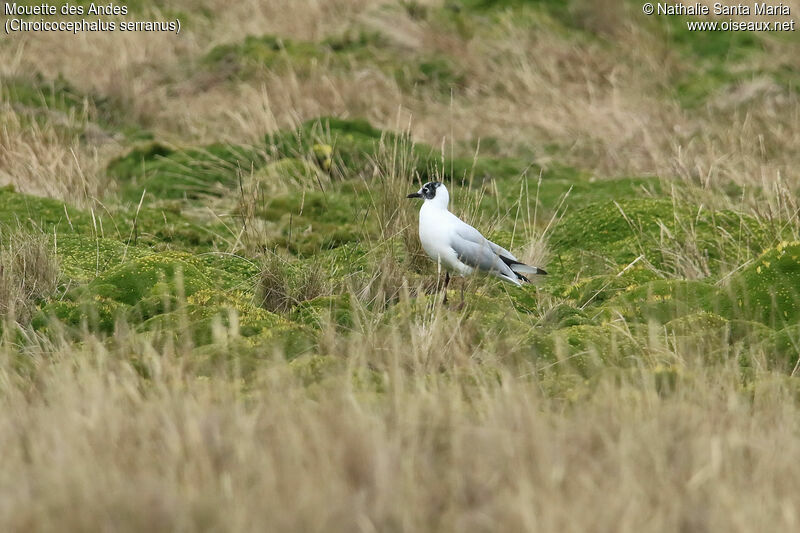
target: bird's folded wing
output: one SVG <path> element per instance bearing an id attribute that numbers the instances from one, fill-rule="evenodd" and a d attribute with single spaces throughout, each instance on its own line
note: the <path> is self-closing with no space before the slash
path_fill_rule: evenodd
<path id="1" fill-rule="evenodd" d="M 453 235 L 450 245 L 456 253 L 460 261 L 468 265 L 483 271 L 492 272 L 508 278 L 512 280 L 516 280 L 517 276 L 500 258 L 492 249 L 489 245 L 489 241 L 483 238 L 483 243 L 477 243 L 464 238 L 458 232 Z"/>
<path id="2" fill-rule="evenodd" d="M 461 225 L 457 228 L 456 232 L 458 236 L 468 241 L 476 244 L 488 246 L 494 253 L 515 261 L 518 259 L 513 254 L 506 249 L 488 240 L 475 228 L 467 224 L 462 222 L 463 225 Z"/>
<path id="3" fill-rule="evenodd" d="M 517 261 L 517 259 L 511 252 L 504 248 L 491 241 L 487 241 L 494 252 L 498 255 L 505 257 L 514 261 Z"/>

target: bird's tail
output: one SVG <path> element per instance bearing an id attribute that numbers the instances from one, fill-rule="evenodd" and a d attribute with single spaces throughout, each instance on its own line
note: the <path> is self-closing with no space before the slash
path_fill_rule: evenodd
<path id="1" fill-rule="evenodd" d="M 540 268 L 527 265 L 516 260 L 500 255 L 501 260 L 514 272 L 520 281 L 531 282 L 524 274 L 547 275 L 546 271 Z"/>
<path id="2" fill-rule="evenodd" d="M 521 263 L 513 263 L 508 265 L 514 273 L 523 274 L 528 274 L 545 275 L 548 273 L 542 269 L 537 267 L 531 266 Z"/>

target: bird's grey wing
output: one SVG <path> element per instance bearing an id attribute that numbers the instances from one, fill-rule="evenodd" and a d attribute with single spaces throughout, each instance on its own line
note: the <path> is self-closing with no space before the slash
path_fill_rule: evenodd
<path id="1" fill-rule="evenodd" d="M 518 259 L 513 254 L 506 249 L 488 240 L 475 228 L 461 221 L 463 223 L 458 226 L 456 233 L 465 240 L 482 245 L 488 245 L 492 252 L 498 255 L 501 255 L 515 261 Z"/>
<path id="2" fill-rule="evenodd" d="M 518 284 L 516 274 L 500 258 L 492 249 L 489 245 L 489 241 L 483 238 L 483 243 L 477 243 L 471 240 L 466 239 L 461 236 L 460 232 L 456 232 L 450 241 L 450 245 L 456 253 L 460 261 L 474 268 L 491 273 Z"/>
<path id="3" fill-rule="evenodd" d="M 494 252 L 498 255 L 505 257 L 514 261 L 517 261 L 517 259 L 511 252 L 504 248 L 491 241 L 487 241 Z"/>
<path id="4" fill-rule="evenodd" d="M 460 224 L 456 228 L 455 235 L 468 242 L 478 245 L 484 248 L 488 248 L 495 257 L 498 260 L 513 273 L 509 277 L 516 282 L 518 277 L 524 274 L 547 274 L 544 270 L 537 267 L 532 267 L 522 263 L 508 250 L 488 240 L 475 228 L 459 220 Z M 505 268 L 501 270 L 495 269 L 498 272 L 505 272 Z"/>

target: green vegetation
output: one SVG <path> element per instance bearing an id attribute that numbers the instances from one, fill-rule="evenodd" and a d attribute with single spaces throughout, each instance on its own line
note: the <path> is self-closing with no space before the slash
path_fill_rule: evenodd
<path id="1" fill-rule="evenodd" d="M 460 86 L 464 81 L 464 74 L 458 71 L 455 63 L 448 58 L 416 55 L 409 59 L 402 49 L 394 46 L 379 33 L 360 30 L 349 31 L 328 38 L 319 43 L 300 41 L 268 35 L 260 36 L 248 36 L 241 42 L 216 46 L 203 59 L 209 69 L 239 78 L 256 76 L 262 72 L 288 70 L 305 77 L 316 68 L 326 71 L 346 70 L 352 63 L 370 63 L 395 78 L 400 85 L 405 87 L 430 86 L 441 90 Z"/>
<path id="2" fill-rule="evenodd" d="M 387 201 L 405 211 L 403 192 L 416 186 L 412 181 L 399 190 L 388 182 L 370 181 L 371 175 L 402 162 L 423 180 L 439 174 L 454 187 L 495 183 L 492 197 L 483 196 L 475 205 L 477 216 L 489 215 L 501 204 L 509 214 L 497 224 L 491 237 L 508 246 L 520 214 L 514 212 L 524 190 L 527 213 L 535 203 L 542 224 L 563 210 L 548 237 L 552 258 L 541 290 L 559 301 L 539 319 L 541 294 L 517 289 L 479 291 L 470 307 L 487 322 L 520 333 L 533 327 L 529 358 L 559 361 L 565 358 L 587 377 L 596 366 L 626 365 L 655 323 L 677 332 L 681 323 L 703 315 L 711 320 L 752 320 L 776 331 L 800 318 L 797 293 L 798 245 L 783 243 L 759 256 L 777 238 L 758 218 L 729 210 L 716 211 L 668 197 L 659 179 L 625 178 L 598 181 L 570 168 L 525 169 L 517 158 L 438 158 L 431 147 L 412 143 L 405 135 L 381 131 L 365 121 L 323 118 L 268 136 L 261 147 L 216 145 L 176 150 L 153 142 L 109 163 L 108 174 L 118 180 L 128 207 L 100 216 L 56 202 L 2 190 L 4 225 L 21 225 L 53 233 L 55 250 L 68 291 L 56 301 L 43 305 L 34 323 L 43 328 L 53 316 L 66 325 L 110 334 L 121 319 L 145 331 L 163 331 L 189 323 L 189 336 L 197 345 L 212 344 L 215 323 L 230 327 L 230 313 L 235 313 L 242 336 L 270 340 L 276 328 L 322 331 L 330 322 L 344 328 L 354 327 L 352 282 L 363 282 L 373 263 L 363 258 L 376 253 L 383 234 L 378 210 Z M 261 268 L 254 259 L 212 251 L 224 247 L 222 226 L 202 234 L 202 224 L 180 213 L 211 198 L 239 209 L 227 232 L 257 227 L 255 248 L 281 254 Z M 392 238 L 389 257 L 412 279 L 414 269 L 406 245 Z M 764 330 L 758 329 L 736 339 L 755 346 L 765 338 Z M 154 207 L 133 207 L 144 189 L 152 194 Z M 510 296 L 518 317 L 499 311 Z M 633 326 L 622 334 L 613 323 L 621 317 Z M 681 279 L 681 270 L 706 280 Z"/>
<path id="3" fill-rule="evenodd" d="M 153 135 L 143 127 L 128 118 L 129 113 L 124 104 L 111 98 L 92 94 L 85 94 L 78 90 L 62 77 L 50 80 L 45 79 L 40 73 L 30 77 L 18 77 L 3 79 L 0 85 L 0 99 L 9 102 L 22 109 L 39 121 L 45 122 L 49 113 L 60 113 L 83 122 L 84 126 L 90 122 L 109 132 L 118 133 L 133 141 L 150 139 Z M 85 129 L 81 133 L 84 137 L 88 134 Z"/>
<path id="4" fill-rule="evenodd" d="M 352 0 L 218 3 L 137 0 L 128 5 L 132 20 L 182 19 L 181 33 L 78 34 L 65 47 L 56 31 L 13 36 L 0 44 L 0 443 L 2 447 L 0 531 L 485 531 L 740 531 L 797 529 L 800 425 L 800 151 L 800 49 L 789 33 L 687 32 L 686 17 L 643 16 L 640 2 L 603 0 Z M 417 228 L 420 203 L 405 196 L 433 179 L 448 184 L 452 211 L 521 259 L 548 271 L 520 288 L 491 277 L 445 277 L 422 249 Z"/>
<path id="5" fill-rule="evenodd" d="M 264 157 L 253 150 L 242 147 L 218 144 L 197 149 L 173 150 L 157 143 L 153 143 L 133 150 L 127 155 L 112 162 L 108 170 L 109 174 L 119 181 L 124 198 L 134 202 L 140 199 L 142 192 L 146 190 L 159 199 L 196 199 L 211 196 L 220 196 L 235 189 L 237 185 L 237 174 L 264 165 Z"/>
<path id="6" fill-rule="evenodd" d="M 800 299 L 797 294 L 800 287 L 800 243 L 783 243 L 766 251 L 751 264 L 731 278 L 728 288 L 734 313 L 739 312 L 748 318 L 776 328 L 796 324 L 800 316 Z"/>

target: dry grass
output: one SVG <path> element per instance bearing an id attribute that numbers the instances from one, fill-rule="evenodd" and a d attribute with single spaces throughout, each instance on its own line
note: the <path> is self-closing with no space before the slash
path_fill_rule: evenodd
<path id="1" fill-rule="evenodd" d="M 761 370 L 759 349 L 743 353 L 725 345 L 683 346 L 655 330 L 627 369 L 612 368 L 588 380 L 548 362 L 532 362 L 520 349 L 527 339 L 507 338 L 501 328 L 488 331 L 473 309 L 446 310 L 415 273 L 427 267 L 416 237 L 415 206 L 403 197 L 413 189 L 409 145 L 384 143 L 373 164 L 370 211 L 382 233 L 363 273 L 346 280 L 354 323 L 345 334 L 331 324 L 313 353 L 288 363 L 265 347 L 253 376 L 233 368 L 199 369 L 187 347 L 160 345 L 120 324 L 114 339 L 43 337 L 22 326 L 0 341 L 0 531 L 790 531 L 798 529 L 800 397 L 795 379 Z M 222 141 L 254 143 L 266 133 L 322 114 L 362 118 L 449 151 L 460 143 L 490 137 L 499 156 L 534 147 L 537 164 L 568 163 L 602 176 L 650 174 L 681 179 L 705 206 L 746 210 L 768 226 L 778 219 L 797 229 L 800 156 L 800 96 L 759 78 L 719 92 L 707 106 L 688 112 L 664 91 L 685 60 L 639 26 L 640 15 L 611 2 L 570 1 L 579 25 L 606 40 L 580 39 L 545 24 L 534 32 L 507 15 L 494 25 L 449 29 L 419 16 L 420 10 L 375 0 L 282 0 L 237 2 L 179 0 L 169 8 L 192 14 L 204 8 L 216 16 L 190 15 L 180 36 L 161 34 L 21 35 L 0 41 L 0 77 L 63 76 L 82 92 L 111 99 L 130 120 L 176 146 Z M 319 40 L 354 25 L 378 30 L 402 53 L 450 54 L 465 72 L 465 84 L 450 94 L 424 87 L 409 90 L 374 65 L 343 72 L 317 67 L 263 72 L 252 80 L 211 80 L 197 74 L 198 62 L 212 46 L 270 32 L 300 40 Z M 86 113 L 26 109 L 4 100 L 0 105 L 0 185 L 87 205 L 113 188 L 102 173 L 108 160 L 131 147 L 104 133 Z M 23 325 L 29 320 L 37 300 L 58 290 L 58 268 L 43 237 L 0 236 L 0 316 Z M 547 221 L 527 207 L 536 204 L 536 191 L 521 186 L 517 204 L 481 220 L 478 207 L 486 189 L 451 190 L 462 216 L 487 233 L 513 217 L 515 251 L 526 263 L 546 263 Z M 312 269 L 267 253 L 259 282 L 262 306 L 278 313 L 333 290 Z M 230 232 L 230 251 L 256 255 L 272 227 L 253 215 L 271 189 L 254 186 L 256 176 L 244 176 L 238 214 L 247 224 Z M 669 277 L 702 278 L 709 274 L 708 258 L 692 236 L 692 220 L 680 220 L 687 238 L 661 234 Z M 766 60 L 799 69 L 796 44 L 775 40 Z M 242 340 L 234 325 L 225 332 L 232 360 Z M 534 326 L 541 317 L 510 311 L 504 316 Z M 729 362 L 709 364 L 703 357 L 722 347 Z M 733 185 L 744 188 L 739 200 L 716 193 Z M 539 294 L 542 315 L 560 302 Z M 737 364 L 739 355 L 756 362 L 744 371 Z M 739 237 L 720 235 L 720 250 Z M 442 2 L 428 0 L 415 3 L 432 8 Z M 156 11 L 136 18 L 164 18 Z"/>
<path id="2" fill-rule="evenodd" d="M 450 319 L 438 315 L 407 330 L 368 332 L 333 348 L 343 355 L 324 383 L 308 388 L 299 365 L 276 362 L 266 365 L 260 378 L 245 387 L 221 374 L 205 378 L 187 372 L 180 359 L 141 344 L 110 349 L 90 339 L 81 347 L 46 346 L 28 356 L 32 374 L 25 380 L 4 364 L 0 436 L 2 442 L 0 526 L 7 531 L 151 530 L 294 531 L 522 531 L 714 531 L 791 530 L 797 527 L 797 434 L 800 429 L 795 382 L 763 375 L 756 389 L 743 389 L 735 368 L 705 369 L 689 362 L 673 389 L 659 387 L 652 374 L 637 372 L 602 378 L 577 403 L 544 397 L 535 378 L 520 379 L 488 354 L 470 345 L 470 324 L 452 331 Z M 151 378 L 143 380 L 124 360 L 130 348 L 151 360 Z M 386 393 L 376 395 L 364 381 L 377 370 Z"/>
<path id="3" fill-rule="evenodd" d="M 256 294 L 257 304 L 270 311 L 277 312 L 287 312 L 300 303 L 322 296 L 329 295 L 330 291 L 324 272 L 306 265 L 291 264 L 285 259 L 273 252 L 267 251 L 261 261 L 261 269 L 257 285 Z"/>
<path id="4" fill-rule="evenodd" d="M 0 131 L 0 185 L 12 185 L 20 192 L 63 199 L 81 205 L 87 205 L 108 188 L 102 174 L 102 166 L 99 154 L 103 147 L 89 147 L 80 142 L 80 136 L 86 134 L 86 118 L 53 111 L 49 120 L 14 111 L 11 107 L 0 101 L 0 120 L 2 124 Z"/>
<path id="5" fill-rule="evenodd" d="M 6 76 L 35 70 L 53 78 L 60 72 L 83 89 L 115 99 L 133 117 L 167 139 L 183 142 L 250 141 L 266 132 L 324 114 L 364 117 L 384 127 L 396 126 L 398 109 L 411 119 L 413 137 L 435 145 L 492 136 L 500 141 L 506 153 L 514 153 L 521 145 L 558 145 L 560 159 L 606 176 L 634 173 L 679 175 L 703 184 L 766 182 L 780 175 L 795 182 L 797 132 L 795 127 L 800 111 L 797 95 L 757 80 L 715 98 L 714 107 L 688 113 L 663 94 L 675 73 L 686 69 L 685 60 L 640 27 L 640 13 L 615 7 L 607 9 L 585 2 L 574 2 L 570 8 L 580 25 L 584 19 L 590 31 L 613 35 L 614 53 L 609 55 L 608 45 L 574 38 L 544 26 L 531 33 L 509 16 L 501 28 L 485 31 L 478 27 L 469 35 L 447 32 L 433 22 L 415 19 L 404 9 L 381 10 L 379 1 L 345 0 L 331 3 L 306 0 L 302 3 L 278 1 L 265 3 L 245 2 L 230 6 L 208 1 L 201 6 L 220 15 L 210 20 L 193 15 L 180 35 L 94 35 L 71 38 L 70 54 L 47 54 L 58 35 L 20 36 L 0 49 Z M 381 32 L 400 48 L 455 55 L 467 74 L 465 86 L 448 97 L 425 90 L 408 94 L 376 67 L 365 66 L 348 73 L 330 72 L 321 66 L 299 77 L 296 72 L 269 73 L 255 83 L 229 82 L 198 86 L 191 66 L 216 43 L 231 42 L 242 35 L 274 33 L 298 40 L 313 40 L 333 35 L 354 24 Z M 790 42 L 775 39 L 765 60 L 796 67 L 797 56 Z M 111 69 L 86 69 L 112 47 L 116 57 Z M 182 7 L 190 14 L 199 7 L 193 2 Z M 606 17 L 590 16 L 594 11 L 605 13 Z M 547 163 L 548 157 L 541 153 L 540 162 Z"/>
<path id="6" fill-rule="evenodd" d="M 36 308 L 37 302 L 55 295 L 59 280 L 58 260 L 53 253 L 46 235 L 21 233 L 7 234 L 0 233 L 0 317 L 3 323 L 10 324 L 15 322 L 23 324 L 28 323 Z"/>

